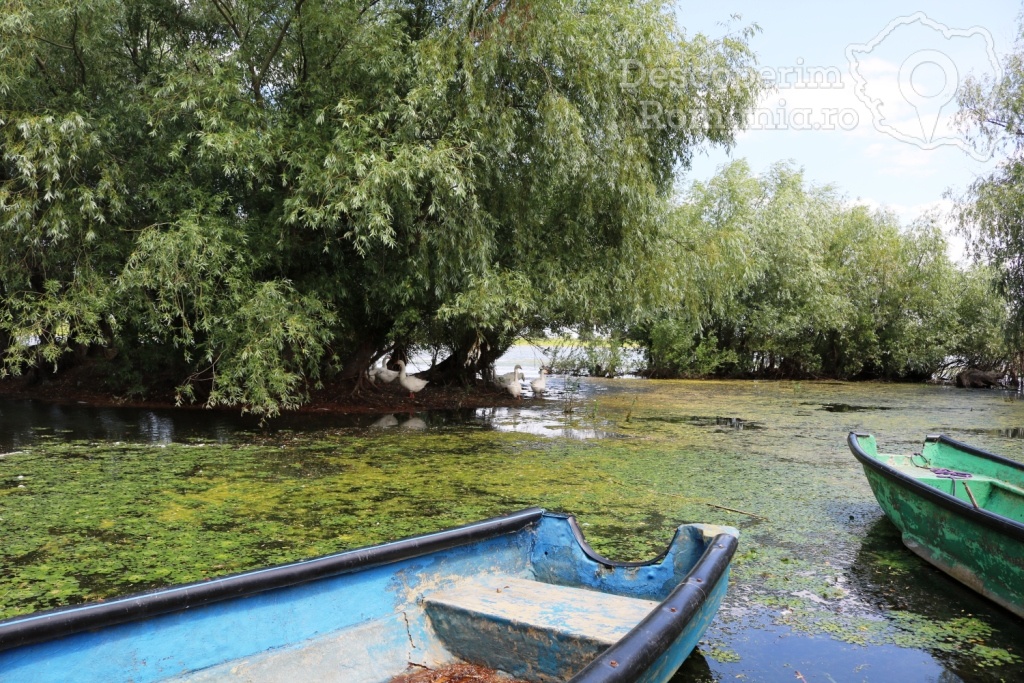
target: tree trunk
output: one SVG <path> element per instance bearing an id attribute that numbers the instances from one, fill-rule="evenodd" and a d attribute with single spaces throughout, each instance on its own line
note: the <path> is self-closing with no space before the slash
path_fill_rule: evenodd
<path id="1" fill-rule="evenodd" d="M 368 369 L 380 352 L 380 347 L 372 342 L 368 341 L 362 341 L 349 355 L 343 358 L 343 364 L 340 378 L 345 379 L 358 380 Z"/>
<path id="2" fill-rule="evenodd" d="M 459 383 L 467 385 L 475 380 L 476 374 L 489 368 L 508 350 L 512 343 L 502 341 L 500 334 L 475 331 L 470 331 L 464 337 L 462 341 L 452 354 L 432 368 L 425 376 L 432 382 L 440 384 L 452 384 Z"/>
<path id="3" fill-rule="evenodd" d="M 6 356 L 7 349 L 11 346 L 13 340 L 10 334 L 5 330 L 0 329 L 0 359 Z M 0 368 L 4 365 L 0 362 Z"/>

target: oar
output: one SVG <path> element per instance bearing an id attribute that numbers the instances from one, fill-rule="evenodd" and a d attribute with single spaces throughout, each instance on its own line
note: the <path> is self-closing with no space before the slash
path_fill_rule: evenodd
<path id="1" fill-rule="evenodd" d="M 964 481 L 963 484 L 966 491 L 975 509 L 980 509 L 978 504 L 966 481 Z"/>

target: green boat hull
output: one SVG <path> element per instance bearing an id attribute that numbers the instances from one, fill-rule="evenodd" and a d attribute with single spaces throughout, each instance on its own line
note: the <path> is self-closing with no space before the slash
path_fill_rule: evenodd
<path id="1" fill-rule="evenodd" d="M 879 453 L 873 436 L 850 433 L 848 440 L 851 450 L 863 466 L 872 491 L 886 515 L 901 532 L 904 544 L 912 551 L 957 580 L 1024 619 L 1024 465 L 941 436 L 929 436 L 920 454 L 901 455 Z"/>

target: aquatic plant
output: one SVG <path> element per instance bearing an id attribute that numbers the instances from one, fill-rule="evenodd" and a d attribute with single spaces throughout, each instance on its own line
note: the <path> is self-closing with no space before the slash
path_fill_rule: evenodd
<path id="1" fill-rule="evenodd" d="M 6 537 L 0 548 L 0 613 L 3 617 L 347 549 L 450 526 L 532 505 L 576 513 L 594 549 L 617 560 L 649 559 L 664 546 L 677 523 L 692 521 L 733 525 L 742 531 L 728 598 L 708 634 L 704 652 L 724 671 L 743 673 L 748 629 L 770 627 L 869 647 L 885 645 L 917 648 L 975 677 L 1014 678 L 1020 669 L 1016 626 L 995 607 L 935 571 L 906 550 L 880 512 L 858 466 L 845 450 L 841 435 L 868 420 L 887 443 L 912 451 L 937 421 L 951 431 L 1012 426 L 1019 406 L 994 395 L 978 395 L 974 406 L 931 386 L 711 382 L 628 383 L 617 380 L 600 384 L 600 428 L 613 437 L 585 441 L 487 429 L 472 423 L 409 433 L 349 428 L 306 433 L 248 434 L 234 442 L 149 445 L 46 441 L 0 459 L 0 521 Z M 837 404 L 889 407 L 889 411 L 830 412 L 819 408 Z M 1011 439 L 996 432 L 973 435 L 997 451 Z M 736 429 L 715 419 L 723 414 L 761 429 Z M 548 418 L 579 421 L 552 402 Z M 591 402 L 596 384 L 581 384 L 579 401 Z"/>

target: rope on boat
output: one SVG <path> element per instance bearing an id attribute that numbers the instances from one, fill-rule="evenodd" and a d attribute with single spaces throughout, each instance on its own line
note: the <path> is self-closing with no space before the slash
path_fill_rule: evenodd
<path id="1" fill-rule="evenodd" d="M 951 495 L 956 496 L 956 480 L 964 480 L 963 485 L 972 504 L 975 509 L 980 509 L 980 508 L 966 480 L 974 477 L 971 473 L 956 471 L 943 468 L 932 468 L 931 471 L 938 477 L 943 478 L 947 478 L 951 480 Z"/>
<path id="2" fill-rule="evenodd" d="M 947 478 L 955 480 L 958 479 L 969 479 L 973 477 L 972 473 L 956 471 L 944 468 L 932 468 L 930 471 L 938 477 Z"/>

